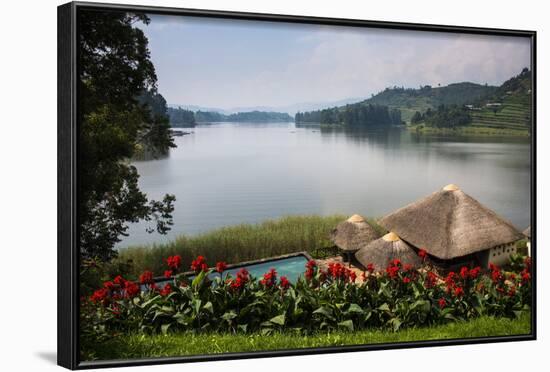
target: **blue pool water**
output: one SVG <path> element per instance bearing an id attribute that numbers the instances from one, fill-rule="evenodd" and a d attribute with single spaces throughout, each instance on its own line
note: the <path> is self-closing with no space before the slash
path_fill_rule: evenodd
<path id="1" fill-rule="evenodd" d="M 252 277 L 259 279 L 272 268 L 276 269 L 278 278 L 285 275 L 292 284 L 297 280 L 299 276 L 303 275 L 305 271 L 305 266 L 308 261 L 307 257 L 301 254 L 295 256 L 287 257 L 266 262 L 255 263 L 246 265 L 238 265 L 229 269 L 222 274 L 224 278 L 229 275 L 235 277 L 238 271 L 242 268 L 246 268 Z M 157 285 L 161 286 L 172 281 L 170 279 L 165 281 L 158 281 Z M 211 280 L 221 275 L 217 273 L 212 273 L 210 276 Z M 190 276 L 189 279 L 192 280 L 194 276 Z"/>

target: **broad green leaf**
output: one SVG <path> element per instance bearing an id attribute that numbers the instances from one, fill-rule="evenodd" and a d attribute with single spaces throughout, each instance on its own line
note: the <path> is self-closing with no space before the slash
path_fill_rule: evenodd
<path id="1" fill-rule="evenodd" d="M 358 304 L 352 303 L 349 307 L 347 311 L 347 312 L 351 313 L 355 313 L 362 314 L 364 312 L 363 310 Z"/>
<path id="2" fill-rule="evenodd" d="M 283 326 L 285 323 L 285 314 L 281 314 L 281 315 L 276 316 L 270 319 L 270 322 L 278 325 Z"/>
<path id="3" fill-rule="evenodd" d="M 345 328 L 349 330 L 349 331 L 353 331 L 354 329 L 353 321 L 351 320 L 346 320 L 338 323 L 338 327 L 343 328 Z"/>

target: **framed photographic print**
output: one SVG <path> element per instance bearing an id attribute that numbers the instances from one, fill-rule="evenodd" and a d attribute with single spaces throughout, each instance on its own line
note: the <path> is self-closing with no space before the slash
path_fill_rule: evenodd
<path id="1" fill-rule="evenodd" d="M 536 88 L 535 31 L 525 31 L 90 3 L 70 3 L 58 9 L 58 364 L 72 369 L 494 342 L 536 339 L 535 100 Z"/>

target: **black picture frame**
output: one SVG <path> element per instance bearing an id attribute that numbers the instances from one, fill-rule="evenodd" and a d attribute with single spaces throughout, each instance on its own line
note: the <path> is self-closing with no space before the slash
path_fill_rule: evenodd
<path id="1" fill-rule="evenodd" d="M 536 31 L 501 29 L 424 24 L 282 15 L 144 6 L 123 5 L 83 2 L 71 2 L 58 7 L 58 218 L 58 319 L 57 350 L 58 364 L 69 369 L 84 369 L 104 367 L 115 367 L 190 362 L 213 361 L 235 359 L 332 353 L 452 345 L 458 345 L 535 340 L 537 335 L 536 260 L 537 251 L 536 190 Z M 77 209 L 78 191 L 78 93 L 77 89 L 78 67 L 77 37 L 78 33 L 77 14 L 84 9 L 127 11 L 138 11 L 156 14 L 194 16 L 240 20 L 247 20 L 376 28 L 486 35 L 529 37 L 531 41 L 532 94 L 531 137 L 531 198 L 532 256 L 535 263 L 532 268 L 533 282 L 533 294 L 531 334 L 525 335 L 426 341 L 302 349 L 159 358 L 84 362 L 79 361 L 79 296 L 78 292 L 79 282 L 78 213 Z"/>

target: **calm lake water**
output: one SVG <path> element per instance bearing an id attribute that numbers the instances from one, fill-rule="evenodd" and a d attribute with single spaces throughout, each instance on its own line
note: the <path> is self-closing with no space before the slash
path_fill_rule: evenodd
<path id="1" fill-rule="evenodd" d="M 145 233 L 145 224 L 132 225 L 128 236 L 118 246 L 123 247 L 135 244 L 165 242 L 180 234 L 196 234 L 224 226 L 242 223 L 253 223 L 286 215 L 314 214 L 327 215 L 338 213 L 346 215 L 357 213 L 367 216 L 381 216 L 431 193 L 450 183 L 455 183 L 463 190 L 513 223 L 522 230 L 530 224 L 530 146 L 527 140 L 484 138 L 450 138 L 420 137 L 402 129 L 367 132 L 323 130 L 313 126 L 304 128 L 298 127 L 293 123 L 253 124 L 222 123 L 192 127 L 193 134 L 174 138 L 177 146 L 166 159 L 135 162 L 140 175 L 140 187 L 151 198 L 160 198 L 166 193 L 174 194 L 176 198 L 173 230 L 166 236 Z"/>

